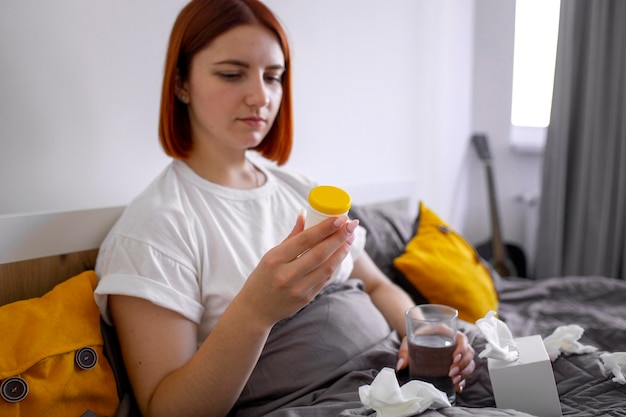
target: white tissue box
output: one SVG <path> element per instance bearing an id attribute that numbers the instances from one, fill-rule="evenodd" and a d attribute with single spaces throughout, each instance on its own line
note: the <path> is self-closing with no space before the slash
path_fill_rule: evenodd
<path id="1" fill-rule="evenodd" d="M 561 417 L 562 413 L 551 362 L 541 338 L 538 334 L 514 339 L 519 353 L 518 361 L 510 362 L 488 358 L 488 367 L 497 408 L 504 409 L 513 409 L 541 417 Z"/>

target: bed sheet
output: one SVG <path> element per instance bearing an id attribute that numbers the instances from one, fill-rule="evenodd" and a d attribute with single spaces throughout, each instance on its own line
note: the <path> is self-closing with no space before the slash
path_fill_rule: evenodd
<path id="1" fill-rule="evenodd" d="M 236 408 L 230 415 L 241 417 L 262 415 L 276 417 L 349 416 L 371 416 L 375 413 L 361 404 L 358 395 L 359 386 L 371 383 L 382 367 L 394 367 L 399 340 L 396 334 L 388 331 L 378 315 L 367 305 L 368 301 L 360 290 L 358 280 L 351 280 L 347 285 L 330 287 L 312 303 L 288 321 L 281 322 L 270 338 L 264 354 Z M 604 369 L 599 355 L 604 351 L 614 351 L 623 346 L 626 335 L 624 324 L 626 291 L 626 282 L 604 278 L 566 277 L 537 282 L 518 280 L 504 281 L 502 291 L 501 313 L 515 336 L 539 334 L 544 338 L 560 325 L 577 323 L 585 328 L 585 343 L 598 346 L 601 350 L 583 355 L 562 355 L 552 363 L 564 416 L 626 416 L 626 387 L 612 381 L 612 374 Z M 477 357 L 477 368 L 468 381 L 467 389 L 458 396 L 456 407 L 427 411 L 421 415 L 428 417 L 447 416 L 528 416 L 520 411 L 496 409 L 486 361 Z M 461 327 L 478 353 L 484 349 L 485 340 L 475 325 L 463 322 Z M 359 317 L 356 329 L 368 322 L 366 332 L 355 331 L 340 337 L 336 332 L 348 321 L 354 320 L 355 308 Z M 321 353 L 316 347 L 320 338 L 333 339 L 329 348 Z M 406 371 L 398 374 L 399 383 L 406 383 L 408 376 Z M 314 322 L 325 323 L 320 327 L 309 327 Z M 364 343 L 370 347 L 355 354 Z M 604 338 L 596 342 L 595 337 Z"/>

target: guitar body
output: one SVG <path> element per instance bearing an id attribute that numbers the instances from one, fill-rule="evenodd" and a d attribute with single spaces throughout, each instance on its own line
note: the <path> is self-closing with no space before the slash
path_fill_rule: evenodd
<path id="1" fill-rule="evenodd" d="M 472 136 L 472 141 L 478 155 L 484 164 L 488 185 L 491 220 L 492 237 L 489 241 L 477 246 L 477 251 L 481 257 L 491 263 L 500 276 L 507 277 L 511 276 L 522 277 L 526 277 L 526 258 L 522 249 L 516 245 L 504 243 L 501 233 L 499 213 L 497 204 L 495 184 L 491 163 L 492 159 L 487 137 L 482 134 L 476 134 Z"/>
<path id="2" fill-rule="evenodd" d="M 506 253 L 506 256 L 504 260 L 496 263 L 493 257 L 493 240 L 490 239 L 476 246 L 476 250 L 481 257 L 490 263 L 500 276 L 506 276 L 527 277 L 527 273 L 526 266 L 527 264 L 525 252 L 518 246 L 513 244 L 507 243 L 504 244 L 504 249 Z"/>

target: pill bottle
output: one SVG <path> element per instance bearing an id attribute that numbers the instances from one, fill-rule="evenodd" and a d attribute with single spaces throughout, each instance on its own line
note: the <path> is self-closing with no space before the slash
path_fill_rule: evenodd
<path id="1" fill-rule="evenodd" d="M 321 185 L 313 188 L 310 192 L 308 198 L 309 206 L 306 217 L 305 228 L 311 227 L 329 217 L 336 216 L 347 215 L 351 205 L 351 197 L 347 192 L 340 188 L 328 185 Z"/>

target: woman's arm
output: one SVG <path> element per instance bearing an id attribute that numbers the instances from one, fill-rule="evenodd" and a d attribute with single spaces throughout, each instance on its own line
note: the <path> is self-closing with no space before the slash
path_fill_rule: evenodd
<path id="1" fill-rule="evenodd" d="M 293 314 L 312 299 L 327 282 L 348 253 L 358 221 L 349 221 L 345 216 L 325 221 L 303 232 L 304 218 L 301 214 L 292 232 L 285 241 L 266 253 L 205 341 L 197 349 L 197 326 L 177 313 L 157 306 L 145 300 L 127 296 L 109 295 L 109 306 L 121 344 L 125 365 L 140 409 L 144 417 L 163 416 L 225 416 L 238 398 L 257 362 L 272 327 L 277 321 Z"/>
<path id="2" fill-rule="evenodd" d="M 404 368 L 408 365 L 408 343 L 406 338 L 405 319 L 404 312 L 415 304 L 411 298 L 403 290 L 388 279 L 367 254 L 363 253 L 355 262 L 352 277 L 359 278 L 364 282 L 365 290 L 370 296 L 373 302 L 385 317 L 390 325 L 403 339 L 398 355 L 397 370 Z M 453 362 L 450 369 L 450 374 L 457 391 L 462 391 L 465 386 L 465 380 L 475 369 L 474 357 L 475 353 L 465 334 L 457 332 L 457 347 L 453 355 Z"/>
<path id="3" fill-rule="evenodd" d="M 125 296 L 111 295 L 108 300 L 121 345 L 125 366 L 131 382 L 136 399 L 143 416 L 166 416 L 225 415 L 235 402 L 257 361 L 271 327 L 260 320 L 243 305 L 234 305 L 226 311 L 206 340 L 198 350 L 196 324 L 174 312 L 157 306 L 146 300 Z"/>
<path id="4" fill-rule="evenodd" d="M 369 294 L 371 299 L 384 316 L 390 325 L 401 337 L 405 336 L 405 321 L 404 314 L 407 309 L 415 305 L 415 304 L 408 294 L 398 286 L 393 283 L 376 265 L 372 260 L 364 251 L 355 262 L 354 268 L 351 276 L 362 280 L 365 286 L 365 291 Z"/>

